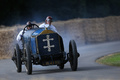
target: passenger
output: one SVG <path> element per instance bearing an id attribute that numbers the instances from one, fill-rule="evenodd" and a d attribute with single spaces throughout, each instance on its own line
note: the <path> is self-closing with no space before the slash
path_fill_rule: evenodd
<path id="1" fill-rule="evenodd" d="M 17 39 L 17 43 L 19 44 L 20 49 L 24 48 L 22 46 L 22 38 L 24 33 L 28 30 L 32 29 L 32 23 L 29 21 L 26 23 L 27 27 L 23 33 L 23 30 L 21 30 L 17 36 L 16 41 Z"/>
<path id="2" fill-rule="evenodd" d="M 47 16 L 44 24 L 43 22 L 39 27 L 40 28 L 47 28 L 47 25 L 49 25 L 48 29 L 53 31 L 57 33 L 58 33 L 58 32 L 55 27 L 51 24 L 52 22 L 52 17 L 51 16 Z"/>

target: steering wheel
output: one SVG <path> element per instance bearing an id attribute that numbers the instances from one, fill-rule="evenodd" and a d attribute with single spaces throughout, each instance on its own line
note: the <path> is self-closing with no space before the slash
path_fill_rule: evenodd
<path id="1" fill-rule="evenodd" d="M 39 26 L 35 24 L 31 24 L 30 27 L 31 25 L 33 30 L 35 27 L 39 28 Z M 25 31 L 25 29 L 30 25 L 26 25 L 23 30 L 23 35 Z"/>

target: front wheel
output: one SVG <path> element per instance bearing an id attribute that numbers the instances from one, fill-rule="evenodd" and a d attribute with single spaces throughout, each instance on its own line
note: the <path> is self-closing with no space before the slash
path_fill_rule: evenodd
<path id="1" fill-rule="evenodd" d="M 72 70 L 75 71 L 77 70 L 78 60 L 78 54 L 75 41 L 74 40 L 70 40 L 69 47 L 69 57 L 70 65 Z"/>
<path id="2" fill-rule="evenodd" d="M 32 74 L 32 63 L 31 56 L 30 49 L 28 45 L 26 45 L 25 58 L 26 58 L 25 63 L 26 71 L 28 75 Z"/>

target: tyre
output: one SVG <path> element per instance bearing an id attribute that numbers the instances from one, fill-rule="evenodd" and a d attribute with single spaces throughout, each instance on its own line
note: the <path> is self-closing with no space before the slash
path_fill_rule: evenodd
<path id="1" fill-rule="evenodd" d="M 26 45 L 25 58 L 25 63 L 26 71 L 28 75 L 32 74 L 32 63 L 31 60 L 32 62 L 31 57 L 30 49 L 28 45 Z"/>
<path id="2" fill-rule="evenodd" d="M 59 67 L 59 69 L 64 69 L 64 64 L 60 64 Z"/>
<path id="3" fill-rule="evenodd" d="M 74 40 L 70 40 L 69 47 L 69 57 L 70 61 L 69 59 L 70 63 L 70 64 L 72 71 L 76 71 L 77 70 L 78 60 L 78 55 L 75 41 Z"/>
<path id="4" fill-rule="evenodd" d="M 13 60 L 16 66 L 16 69 L 18 73 L 21 72 L 22 68 L 21 53 L 19 47 L 18 43 L 17 45 L 16 43 L 13 56 L 14 59 Z"/>

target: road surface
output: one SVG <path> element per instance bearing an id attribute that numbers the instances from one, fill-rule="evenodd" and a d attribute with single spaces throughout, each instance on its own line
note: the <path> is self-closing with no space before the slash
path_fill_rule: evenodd
<path id="1" fill-rule="evenodd" d="M 99 64 L 95 62 L 96 59 L 102 56 L 116 52 L 120 52 L 120 41 L 116 41 L 118 42 L 111 42 L 99 44 L 91 45 L 80 47 L 79 46 L 78 51 L 81 55 L 81 57 L 79 57 L 78 70 L 76 71 L 71 71 L 70 65 L 69 62 L 66 64 L 65 65 L 65 69 L 61 70 L 56 66 L 51 66 L 43 67 L 39 65 L 35 66 L 33 66 L 33 71 L 32 75 L 27 75 L 25 71 L 25 69 L 24 65 L 21 73 L 17 73 L 16 70 L 15 64 L 9 59 L 4 60 L 0 60 L 0 80 L 120 80 L 120 67 L 115 67 Z"/>

